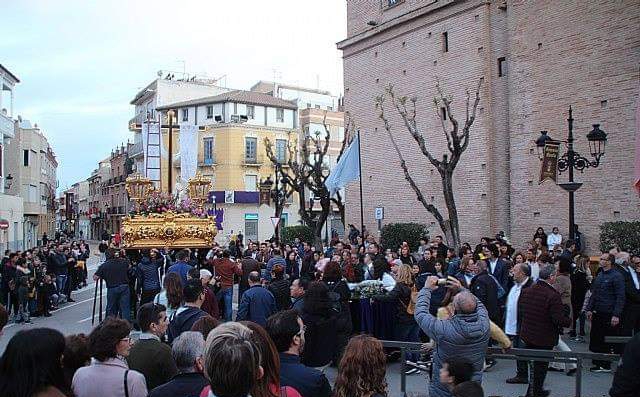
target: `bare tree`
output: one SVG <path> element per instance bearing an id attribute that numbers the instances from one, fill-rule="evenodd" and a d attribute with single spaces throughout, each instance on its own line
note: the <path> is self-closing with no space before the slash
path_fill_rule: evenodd
<path id="1" fill-rule="evenodd" d="M 331 211 L 331 204 L 334 203 L 340 212 L 341 218 L 344 225 L 344 206 L 343 199 L 339 193 L 332 197 L 324 184 L 330 172 L 329 166 L 325 162 L 331 136 L 330 130 L 326 123 L 326 111 L 323 120 L 323 125 L 325 132 L 324 139 L 318 133 L 314 138 L 309 134 L 305 134 L 301 142 L 292 139 L 290 134 L 287 143 L 287 157 L 283 163 L 275 155 L 272 142 L 268 138 L 264 139 L 267 156 L 274 165 L 281 164 L 284 176 L 283 180 L 290 190 L 298 192 L 299 208 L 299 213 L 304 223 L 313 229 L 314 233 L 316 246 L 320 246 L 322 230 Z M 313 198 L 320 203 L 320 211 L 314 211 L 309 202 L 309 198 Z M 347 143 L 343 142 L 343 146 L 340 155 L 341 155 Z M 348 135 L 345 130 L 345 141 Z M 307 191 L 311 197 L 307 198 Z"/>
<path id="2" fill-rule="evenodd" d="M 460 246 L 460 236 L 458 214 L 454 196 L 453 173 L 469 143 L 470 130 L 476 117 L 476 113 L 480 98 L 480 89 L 483 81 L 482 77 L 478 83 L 473 100 L 468 89 L 466 90 L 465 123 L 461 126 L 451 111 L 452 97 L 444 94 L 437 80 L 436 87 L 437 95 L 434 99 L 435 110 L 447 142 L 447 151 L 440 160 L 428 148 L 428 136 L 434 136 L 430 134 L 425 136 L 416 123 L 416 97 L 397 96 L 392 85 L 387 86 L 384 94 L 376 98 L 376 107 L 393 146 L 400 159 L 400 164 L 406 180 L 417 195 L 417 199 L 431 215 L 435 218 L 444 234 L 448 244 L 456 248 Z M 427 200 L 408 170 L 405 160 L 395 140 L 388 117 L 385 112 L 386 99 L 389 98 L 393 109 L 399 114 L 407 130 L 416 142 L 421 152 L 438 172 L 441 178 L 444 199 L 448 217 L 444 217 L 441 211 Z M 440 111 L 442 106 L 446 112 Z M 409 108 L 406 106 L 409 100 Z"/>

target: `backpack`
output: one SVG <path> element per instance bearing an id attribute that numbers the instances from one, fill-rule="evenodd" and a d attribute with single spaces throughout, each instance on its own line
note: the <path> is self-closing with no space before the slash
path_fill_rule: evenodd
<path id="1" fill-rule="evenodd" d="M 335 287 L 337 283 L 331 282 L 333 283 L 327 283 L 329 290 L 328 294 L 331 304 L 331 308 L 334 312 L 339 313 L 341 312 L 342 308 L 341 302 L 341 298 L 340 294 L 334 291 Z"/>

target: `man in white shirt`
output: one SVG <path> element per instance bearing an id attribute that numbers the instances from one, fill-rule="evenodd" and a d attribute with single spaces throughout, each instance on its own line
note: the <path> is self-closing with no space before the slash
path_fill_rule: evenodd
<path id="1" fill-rule="evenodd" d="M 536 260 L 536 256 L 534 251 L 532 250 L 527 250 L 526 255 L 526 259 L 525 263 L 529 266 L 531 271 L 530 274 L 531 279 L 532 277 L 533 282 L 535 282 L 539 279 L 540 266 Z"/>
<path id="2" fill-rule="evenodd" d="M 531 277 L 531 269 L 527 263 L 513 265 L 512 274 L 514 283 L 509 292 L 507 297 L 505 315 L 505 332 L 513 342 L 513 347 L 518 348 L 523 348 L 524 346 L 518 335 L 518 315 L 517 311 L 519 298 L 523 289 L 527 288 L 534 283 Z M 528 384 L 528 365 L 527 361 L 517 361 L 516 365 L 517 372 L 515 377 L 507 379 L 505 383 L 512 384 Z"/>

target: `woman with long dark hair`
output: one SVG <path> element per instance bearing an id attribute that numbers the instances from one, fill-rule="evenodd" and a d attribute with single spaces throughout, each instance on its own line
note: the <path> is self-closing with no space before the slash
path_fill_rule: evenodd
<path id="1" fill-rule="evenodd" d="M 64 397 L 66 393 L 70 395 L 69 387 L 66 383 L 62 365 L 62 358 L 65 347 L 65 338 L 59 331 L 46 328 L 36 328 L 34 329 L 20 331 L 13 336 L 9 342 L 4 353 L 0 359 L 0 396 L 7 397 L 39 397 L 43 396 Z"/>
<path id="2" fill-rule="evenodd" d="M 291 304 L 290 285 L 289 281 L 284 278 L 285 274 L 285 267 L 279 264 L 273 266 L 271 273 L 272 280 L 268 287 L 268 289 L 274 296 L 277 308 L 278 311 L 290 309 Z"/>
<path id="3" fill-rule="evenodd" d="M 302 397 L 294 387 L 286 386 L 280 387 L 280 358 L 276 347 L 274 343 L 263 327 L 253 322 L 247 321 L 240 322 L 248 327 L 252 332 L 252 338 L 260 351 L 261 355 L 261 366 L 264 372 L 264 376 L 255 382 L 251 394 L 252 397 Z"/>
<path id="4" fill-rule="evenodd" d="M 305 348 L 301 360 L 304 365 L 315 367 L 323 367 L 329 364 L 335 356 L 336 349 L 337 331 L 335 324 L 337 317 L 337 313 L 333 306 L 329 294 L 329 290 L 327 286 L 324 282 L 311 282 L 306 290 L 301 317 L 306 327 L 305 336 Z"/>
<path id="5" fill-rule="evenodd" d="M 387 397 L 387 385 L 385 377 L 386 373 L 386 358 L 382 344 L 379 340 L 367 335 L 359 335 L 354 337 L 349 341 L 339 366 L 338 374 L 335 382 L 334 393 L 333 397 Z"/>
<path id="6" fill-rule="evenodd" d="M 348 285 L 343 279 L 343 275 L 337 262 L 329 262 L 325 268 L 322 280 L 327 286 L 331 296 L 335 299 L 338 299 L 340 305 L 336 323 L 337 332 L 336 349 L 333 361 L 336 366 L 339 363 L 342 352 L 346 345 L 350 336 L 353 331 L 353 327 L 349 302 L 351 295 Z"/>
<path id="7" fill-rule="evenodd" d="M 179 274 L 174 272 L 166 273 L 163 283 L 163 290 L 155 296 L 154 303 L 161 304 L 166 307 L 166 317 L 171 320 L 178 308 L 182 305 L 183 295 L 183 291 L 182 282 Z"/>

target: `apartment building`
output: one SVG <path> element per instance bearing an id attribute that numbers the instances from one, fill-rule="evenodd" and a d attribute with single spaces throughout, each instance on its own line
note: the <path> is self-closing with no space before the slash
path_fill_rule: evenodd
<path id="1" fill-rule="evenodd" d="M 8 153 L 6 147 L 15 136 L 13 116 L 14 91 L 15 87 L 20 81 L 15 75 L 0 63 L 0 249 L 3 253 L 5 249 L 17 250 L 22 248 L 23 240 L 23 202 L 21 197 L 7 194 L 5 191 L 13 185 L 13 176 L 8 172 L 6 156 Z"/>
<path id="2" fill-rule="evenodd" d="M 269 177 L 274 178 L 275 169 L 266 155 L 264 143 L 265 138 L 270 139 L 284 164 L 286 160 L 286 147 L 288 140 L 298 140 L 298 120 L 297 107 L 294 103 L 259 92 L 235 90 L 217 95 L 156 107 L 165 117 L 169 108 L 175 111 L 178 125 L 199 125 L 198 148 L 198 171 L 211 179 L 217 209 L 222 210 L 222 236 L 242 230 L 247 240 L 263 240 L 273 237 L 273 228 L 270 219 L 274 214 L 274 206 L 260 205 L 259 192 L 259 182 Z M 299 218 L 297 201 L 292 199 L 286 206 L 282 215 L 281 226 L 298 223 Z M 170 185 L 174 186 L 179 174 L 180 158 L 178 153 L 173 160 L 173 179 Z M 177 127 L 173 139 L 175 149 L 179 147 L 180 132 Z M 165 140 L 163 150 L 168 150 Z"/>

